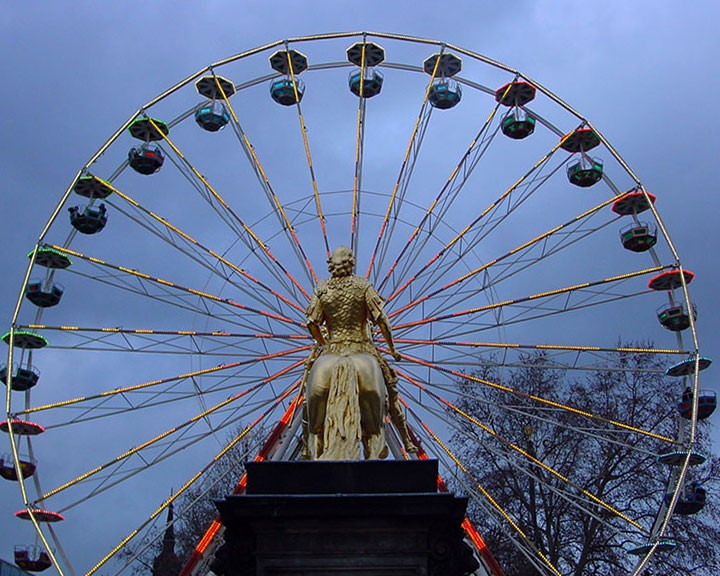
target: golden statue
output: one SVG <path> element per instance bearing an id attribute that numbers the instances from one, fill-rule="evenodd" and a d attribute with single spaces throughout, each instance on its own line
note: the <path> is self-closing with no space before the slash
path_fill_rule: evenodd
<path id="1" fill-rule="evenodd" d="M 397 375 L 374 345 L 371 335 L 371 323 L 379 328 L 394 359 L 399 361 L 400 355 L 395 349 L 388 319 L 384 312 L 382 299 L 367 280 L 353 274 L 354 256 L 348 247 L 338 247 L 327 261 L 331 277 L 318 283 L 306 312 L 309 331 L 322 348 L 319 356 L 311 358 L 306 383 L 306 457 L 313 460 L 357 460 L 361 458 L 360 445 L 365 459 L 385 458 L 388 453 L 385 437 L 385 419 L 388 414 L 399 433 L 407 451 L 414 454 L 417 450 L 409 436 L 406 423 L 398 400 Z"/>

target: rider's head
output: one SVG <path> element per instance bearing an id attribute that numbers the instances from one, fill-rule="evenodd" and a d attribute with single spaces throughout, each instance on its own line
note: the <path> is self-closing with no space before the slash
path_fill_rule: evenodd
<path id="1" fill-rule="evenodd" d="M 342 246 L 336 248 L 328 260 L 328 270 L 333 277 L 340 277 L 352 275 L 354 269 L 355 263 L 354 255 L 348 247 Z"/>

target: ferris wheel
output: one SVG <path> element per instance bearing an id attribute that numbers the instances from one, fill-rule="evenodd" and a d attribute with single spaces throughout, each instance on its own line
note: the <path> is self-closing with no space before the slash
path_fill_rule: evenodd
<path id="1" fill-rule="evenodd" d="M 687 289 L 694 275 L 684 268 L 658 213 L 663 198 L 650 192 L 591 122 L 529 76 L 474 52 L 438 41 L 378 33 L 341 33 L 289 39 L 251 49 L 212 64 L 177 83 L 132 114 L 73 177 L 32 248 L 9 332 L 5 333 L 6 440 L 0 473 L 21 488 L 17 522 L 16 563 L 33 572 L 56 566 L 60 574 L 118 574 L 130 569 L 138 556 L 121 552 L 163 537 L 166 509 L 210 473 L 232 447 L 247 441 L 246 460 L 300 458 L 303 374 L 314 343 L 306 329 L 305 309 L 332 249 L 345 244 L 356 254 L 357 274 L 367 277 L 384 299 L 402 361 L 396 362 L 401 401 L 418 455 L 407 454 L 397 434 L 388 437 L 394 458 L 437 458 L 443 483 L 468 494 L 473 509 L 501 530 L 540 574 L 563 574 L 564 565 L 544 553 L 542 543 L 500 499 L 510 482 L 555 494 L 581 518 L 594 519 L 623 542 L 632 575 L 641 573 L 653 555 L 675 546 L 666 535 L 674 515 L 700 510 L 705 494 L 692 483 L 693 468 L 706 458 L 695 449 L 697 423 L 715 410 L 715 394 L 701 389 L 698 374 L 711 363 L 700 355 L 695 326 L 698 312 Z M 578 463 L 562 468 L 551 439 L 568 438 L 590 446 L 599 459 L 622 447 L 652 463 L 659 484 L 638 487 L 642 511 L 629 501 L 626 490 L 594 492 L 592 465 Z M 612 404 L 622 381 L 646 383 L 668 376 L 678 401 L 659 419 L 632 419 Z M 604 379 L 609 408 L 604 411 L 577 391 L 591 378 Z M 498 473 L 481 478 L 470 454 L 483 454 Z M 198 573 L 211 533 L 188 573 Z M 483 557 L 486 573 L 499 574 L 490 556 Z M 468 534 L 480 550 L 483 542 L 468 521 Z M 619 457 L 616 472 L 630 474 Z"/>

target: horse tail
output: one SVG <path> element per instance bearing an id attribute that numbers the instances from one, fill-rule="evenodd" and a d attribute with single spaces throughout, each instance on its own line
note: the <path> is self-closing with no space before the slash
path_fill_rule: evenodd
<path id="1" fill-rule="evenodd" d="M 319 459 L 326 460 L 355 460 L 360 459 L 361 423 L 361 416 L 359 402 L 359 382 L 356 369 L 351 359 L 342 355 L 335 363 L 331 370 L 330 383 L 327 401 L 323 443 L 325 450 Z"/>

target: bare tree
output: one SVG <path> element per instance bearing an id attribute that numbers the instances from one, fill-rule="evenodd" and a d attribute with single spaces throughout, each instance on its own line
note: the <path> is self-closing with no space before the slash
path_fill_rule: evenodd
<path id="1" fill-rule="evenodd" d="M 683 386 L 663 374 L 668 359 L 654 354 L 619 354 L 612 366 L 578 377 L 561 368 L 553 369 L 550 358 L 542 353 L 522 357 L 521 366 L 501 372 L 490 365 L 478 377 L 495 382 L 503 381 L 521 394 L 498 394 L 497 390 L 477 382 L 461 381 L 460 408 L 493 431 L 493 435 L 467 420 L 452 440 L 463 462 L 470 463 L 471 486 L 481 485 L 516 523 L 515 529 L 509 522 L 492 520 L 487 509 L 471 508 L 469 512 L 508 576 L 526 576 L 546 569 L 542 556 L 564 575 L 629 574 L 638 559 L 627 552 L 644 536 L 639 528 L 651 526 L 666 494 L 670 469 L 657 463 L 657 454 L 679 448 L 661 438 L 676 438 L 681 421 L 677 409 Z M 720 484 L 720 460 L 712 455 L 702 467 L 691 468 L 688 480 L 702 481 L 710 496 L 704 510 L 693 516 L 673 516 L 667 534 L 679 544 L 673 553 L 655 555 L 648 573 L 710 575 L 720 573 L 720 506 L 711 496 Z M 706 424 L 699 425 L 699 447 L 710 455 L 710 443 Z M 557 407 L 535 401 L 533 396 L 557 402 Z M 610 421 L 625 423 L 625 427 L 614 426 Z M 653 432 L 650 436 L 635 430 Z"/>

